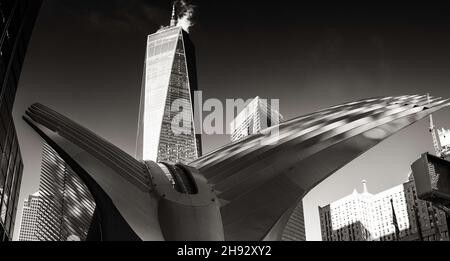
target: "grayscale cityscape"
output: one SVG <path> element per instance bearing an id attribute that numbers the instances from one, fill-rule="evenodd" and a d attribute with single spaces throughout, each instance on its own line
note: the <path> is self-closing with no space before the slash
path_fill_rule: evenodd
<path id="1" fill-rule="evenodd" d="M 318 4 L 289 1 L 123 0 L 0 0 L 0 147 L 0 244 L 10 241 L 306 241 L 450 241 L 450 26 L 449 7 L 444 5 L 392 4 Z M 185 248 L 178 255 L 214 255 L 205 249 Z"/>

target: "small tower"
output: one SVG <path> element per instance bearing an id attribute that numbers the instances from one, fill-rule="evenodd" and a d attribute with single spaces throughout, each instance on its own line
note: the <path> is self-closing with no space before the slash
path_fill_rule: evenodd
<path id="1" fill-rule="evenodd" d="M 174 1 L 172 8 L 172 13 L 170 22 L 170 26 L 175 26 L 177 22 L 177 20 L 175 16 L 175 3 Z"/>
<path id="2" fill-rule="evenodd" d="M 368 193 L 367 185 L 366 182 L 367 184 L 366 180 L 364 180 L 362 181 L 363 187 L 363 193 Z"/>

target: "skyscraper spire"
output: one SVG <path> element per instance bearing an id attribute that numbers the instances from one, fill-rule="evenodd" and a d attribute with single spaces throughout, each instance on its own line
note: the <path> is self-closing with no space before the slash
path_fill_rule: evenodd
<path id="1" fill-rule="evenodd" d="M 362 181 L 363 187 L 363 193 L 368 193 L 367 184 L 366 185 L 366 180 L 364 180 Z"/>
<path id="2" fill-rule="evenodd" d="M 176 3 L 174 0 L 172 8 L 172 13 L 170 22 L 170 26 L 175 26 L 177 22 L 175 16 L 175 3 Z"/>

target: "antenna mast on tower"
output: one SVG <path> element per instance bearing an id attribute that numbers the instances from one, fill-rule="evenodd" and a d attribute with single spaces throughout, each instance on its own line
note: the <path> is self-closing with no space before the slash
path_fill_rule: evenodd
<path id="1" fill-rule="evenodd" d="M 175 16 L 175 3 L 176 3 L 174 0 L 172 8 L 172 13 L 170 22 L 170 26 L 175 26 L 177 22 L 177 20 Z"/>
<path id="2" fill-rule="evenodd" d="M 437 155 L 435 156 L 442 157 L 442 150 L 438 139 L 436 134 L 436 130 L 434 125 L 432 113 L 429 116 L 429 130 L 432 136 L 433 144 L 436 154 Z M 430 103 L 430 98 L 429 94 L 427 94 L 427 99 L 429 105 Z"/>

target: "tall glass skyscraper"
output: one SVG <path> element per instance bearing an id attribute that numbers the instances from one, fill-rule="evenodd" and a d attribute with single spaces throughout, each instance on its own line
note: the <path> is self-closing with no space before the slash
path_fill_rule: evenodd
<path id="1" fill-rule="evenodd" d="M 2 153 L 0 156 L 0 241 L 8 241 L 12 239 L 23 168 L 22 160 L 14 124 L 12 118 L 12 109 L 23 62 L 36 17 L 42 0 L 0 0 L 0 85 L 0 146 Z"/>
<path id="2" fill-rule="evenodd" d="M 283 120 L 282 116 L 277 110 L 273 110 L 271 106 L 267 102 L 265 99 L 261 99 L 258 96 L 255 98 L 246 105 L 230 123 L 231 140 L 233 142 L 251 135 L 256 134 L 262 130 L 278 124 Z"/>
<path id="3" fill-rule="evenodd" d="M 138 160 L 175 163 L 179 162 L 186 163 L 196 159 L 201 153 L 201 145 L 200 136 L 195 134 L 193 118 L 193 96 L 197 86 L 195 58 L 195 50 L 187 32 L 180 27 L 172 25 L 161 29 L 155 33 L 148 36 L 141 95 L 136 157 Z M 176 119 L 189 119 L 190 126 L 181 124 L 171 124 Z"/>
<path id="4" fill-rule="evenodd" d="M 95 202 L 90 192 L 87 187 L 80 178 L 67 164 L 48 144 L 44 142 L 42 157 L 42 163 L 39 190 L 40 190 L 41 202 L 38 212 L 36 226 L 36 238 L 40 241 L 85 241 L 94 215 L 95 207 Z"/>
<path id="5" fill-rule="evenodd" d="M 275 109 L 270 106 L 265 99 L 261 99 L 257 97 L 247 104 L 247 106 L 230 122 L 231 137 L 231 141 L 236 141 L 258 133 L 262 130 L 278 124 L 283 120 L 283 116 Z M 304 220 L 303 205 L 302 200 L 299 200 L 298 204 L 294 207 L 284 228 L 280 238 L 276 238 L 284 241 L 305 241 L 306 237 Z"/>

